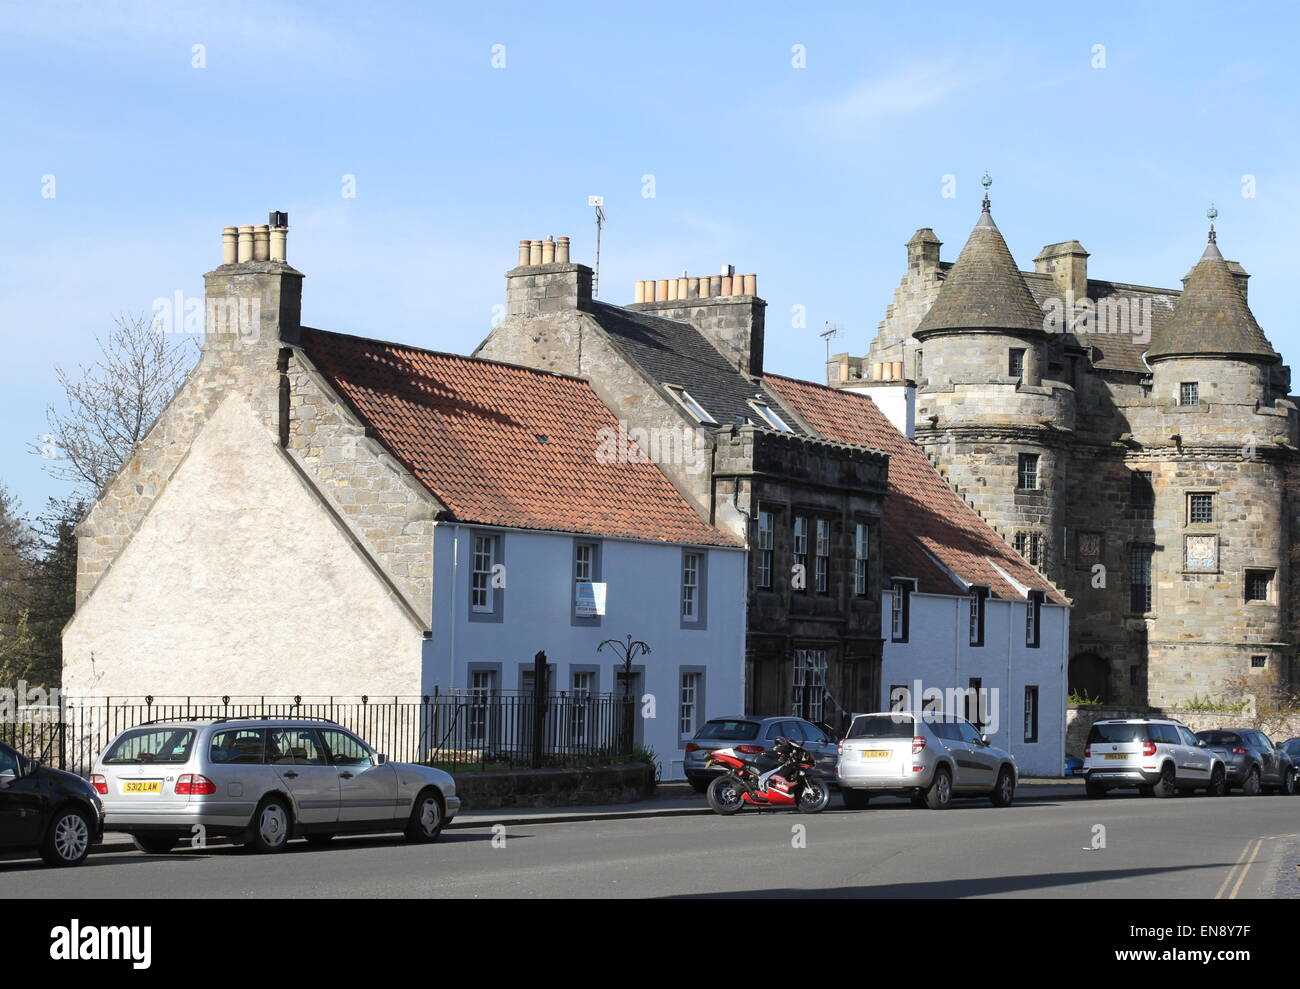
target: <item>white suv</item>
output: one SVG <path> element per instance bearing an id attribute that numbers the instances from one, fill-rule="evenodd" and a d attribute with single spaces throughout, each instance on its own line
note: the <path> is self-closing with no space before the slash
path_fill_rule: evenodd
<path id="1" fill-rule="evenodd" d="M 1169 798 L 1179 791 L 1203 789 L 1210 795 L 1223 795 L 1227 788 L 1226 768 L 1222 760 L 1184 725 L 1176 720 L 1147 718 L 1099 721 L 1092 726 L 1084 752 L 1084 772 L 1087 797 L 1103 797 L 1110 788 L 1137 787 L 1143 794 Z"/>

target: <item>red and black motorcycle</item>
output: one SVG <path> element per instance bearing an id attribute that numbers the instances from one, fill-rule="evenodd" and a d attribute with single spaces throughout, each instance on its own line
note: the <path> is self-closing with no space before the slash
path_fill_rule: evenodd
<path id="1" fill-rule="evenodd" d="M 815 773 L 815 758 L 807 749 L 787 738 L 777 738 L 772 750 L 760 754 L 752 765 L 744 761 L 733 748 L 720 748 L 711 753 L 707 765 L 724 767 L 726 771 L 711 782 L 707 791 L 708 802 L 713 810 L 720 815 L 732 815 L 746 806 L 765 807 L 795 807 L 804 813 L 819 813 L 828 806 L 831 794 L 830 784 Z"/>

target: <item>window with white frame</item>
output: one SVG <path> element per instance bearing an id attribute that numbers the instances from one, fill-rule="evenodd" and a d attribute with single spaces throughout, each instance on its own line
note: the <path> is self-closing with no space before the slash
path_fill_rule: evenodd
<path id="1" fill-rule="evenodd" d="M 815 588 L 818 593 L 823 594 L 828 593 L 829 583 L 830 533 L 830 521 L 818 518 L 815 522 Z"/>
<path id="2" fill-rule="evenodd" d="M 591 697 L 595 690 L 597 674 L 593 671 L 573 671 L 572 676 L 572 689 L 570 715 L 570 734 L 572 742 L 576 745 L 583 745 L 588 742 L 591 724 Z"/>
<path id="3" fill-rule="evenodd" d="M 985 599 L 988 589 L 981 587 L 970 587 L 968 606 L 968 621 L 969 645 L 979 647 L 984 645 L 985 609 Z"/>
<path id="4" fill-rule="evenodd" d="M 683 670 L 680 681 L 679 730 L 679 738 L 686 739 L 693 738 L 699 726 L 703 673 Z"/>
<path id="5" fill-rule="evenodd" d="M 701 423 L 717 425 L 717 421 L 700 403 L 696 401 L 684 387 L 673 385 L 666 385 L 667 391 L 695 418 Z"/>
<path id="6" fill-rule="evenodd" d="M 795 649 L 794 654 L 792 691 L 792 714 L 815 723 L 824 721 L 824 712 L 827 690 L 826 677 L 828 665 L 828 655 L 825 650 L 805 649 Z"/>
<path id="7" fill-rule="evenodd" d="M 697 552 L 685 552 L 683 556 L 682 575 L 682 604 L 681 619 L 686 622 L 699 622 L 701 614 L 701 554 Z"/>
<path id="8" fill-rule="evenodd" d="M 492 535 L 475 534 L 473 538 L 473 555 L 471 575 L 471 610 L 476 613 L 489 614 L 494 611 L 493 574 L 497 553 L 497 537 Z"/>
<path id="9" fill-rule="evenodd" d="M 1026 646 L 1032 648 L 1038 648 L 1041 640 L 1041 610 L 1044 597 L 1042 591 L 1030 591 L 1027 600 L 1026 625 Z"/>
<path id="10" fill-rule="evenodd" d="M 1029 743 L 1036 743 L 1038 739 L 1039 724 L 1038 707 L 1038 697 L 1039 689 L 1036 685 L 1025 686 L 1024 701 L 1024 742 Z"/>
<path id="11" fill-rule="evenodd" d="M 868 591 L 869 533 L 868 525 L 858 522 L 855 526 L 854 573 L 854 592 L 858 595 L 866 595 Z"/>
<path id="12" fill-rule="evenodd" d="M 765 402 L 754 400 L 748 403 L 760 416 L 766 425 L 783 432 L 792 432 L 791 427 Z"/>
<path id="13" fill-rule="evenodd" d="M 803 587 L 807 589 L 808 565 L 808 519 L 803 516 L 795 516 L 793 520 L 793 534 L 794 562 L 803 578 Z"/>
<path id="14" fill-rule="evenodd" d="M 468 713 L 468 741 L 474 745 L 483 745 L 488 741 L 489 721 L 489 699 L 495 694 L 497 674 L 495 670 L 476 669 L 470 672 L 470 686 L 471 696 Z"/>
<path id="15" fill-rule="evenodd" d="M 757 551 L 755 563 L 755 584 L 760 588 L 771 588 L 772 582 L 774 535 L 774 523 L 772 511 L 760 510 L 758 514 L 756 547 Z"/>
<path id="16" fill-rule="evenodd" d="M 907 642 L 909 637 L 909 618 L 910 604 L 909 597 L 910 587 L 908 582 L 899 580 L 892 583 L 891 616 L 891 640 L 897 642 Z"/>

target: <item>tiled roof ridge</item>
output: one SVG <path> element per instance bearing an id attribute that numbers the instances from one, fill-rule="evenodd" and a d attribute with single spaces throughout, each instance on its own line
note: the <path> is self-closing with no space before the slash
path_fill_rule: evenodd
<path id="1" fill-rule="evenodd" d="M 589 384 L 589 379 L 576 375 L 488 358 L 436 350 L 415 345 L 363 335 L 303 326 L 302 331 L 350 339 L 368 343 L 431 356 L 481 364 L 489 364 L 547 377 L 554 377 Z"/>

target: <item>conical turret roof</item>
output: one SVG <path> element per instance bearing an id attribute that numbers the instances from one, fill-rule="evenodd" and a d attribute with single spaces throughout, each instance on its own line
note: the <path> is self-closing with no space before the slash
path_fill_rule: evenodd
<path id="1" fill-rule="evenodd" d="M 989 329 L 1044 332 L 1044 314 L 1032 295 L 991 215 L 987 198 L 982 213 L 953 267 L 949 270 L 936 300 L 915 331 L 917 337 L 931 331 L 958 329 Z"/>
<path id="2" fill-rule="evenodd" d="M 1153 337 L 1146 356 L 1148 360 L 1182 355 L 1217 355 L 1246 356 L 1273 362 L 1280 361 L 1280 355 L 1272 348 L 1255 319 L 1228 264 L 1219 252 L 1212 229 L 1209 242 L 1203 255 L 1191 272 L 1169 318 Z"/>

